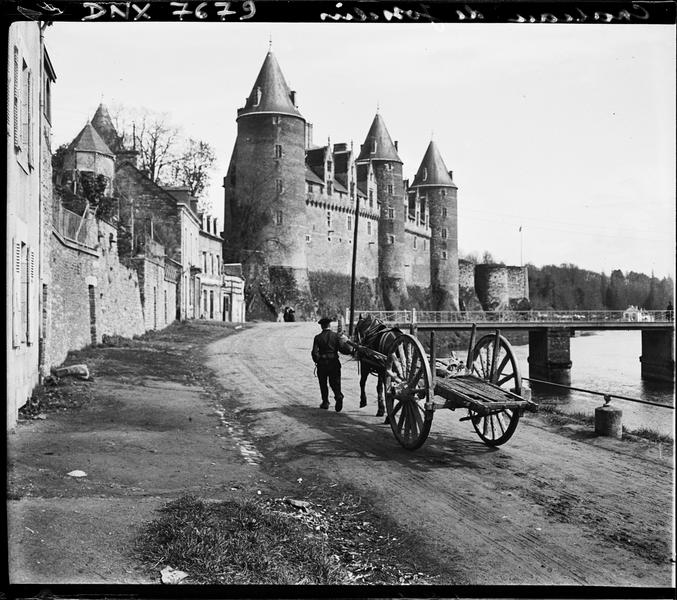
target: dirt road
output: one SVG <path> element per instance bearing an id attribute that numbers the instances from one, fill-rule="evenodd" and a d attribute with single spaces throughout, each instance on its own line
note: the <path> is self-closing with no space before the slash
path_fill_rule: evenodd
<path id="1" fill-rule="evenodd" d="M 579 427 L 550 427 L 538 416 L 524 417 L 513 439 L 496 450 L 483 445 L 467 422 L 459 423 L 460 412 L 437 411 L 429 439 L 422 448 L 412 453 L 398 446 L 388 426 L 375 416 L 375 380 L 368 382 L 370 406 L 359 410 L 357 364 L 346 360 L 343 370 L 345 398 L 343 413 L 318 410 L 320 399 L 309 351 L 313 335 L 319 331 L 316 325 L 305 323 L 259 324 L 239 334 L 213 343 L 208 347 L 208 365 L 217 372 L 220 385 L 235 398 L 224 405 L 227 414 L 236 411 L 271 471 L 280 465 L 302 474 L 319 474 L 334 482 L 348 482 L 374 501 L 401 526 L 420 535 L 421 545 L 411 551 L 425 554 L 449 573 L 447 584 L 562 584 L 664 586 L 674 585 L 674 559 L 672 552 L 672 454 L 659 446 L 600 438 Z"/>

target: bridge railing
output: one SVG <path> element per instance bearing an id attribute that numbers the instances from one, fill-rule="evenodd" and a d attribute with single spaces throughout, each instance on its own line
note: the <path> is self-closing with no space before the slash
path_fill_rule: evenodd
<path id="1" fill-rule="evenodd" d="M 415 323 L 460 323 L 483 322 L 509 323 L 524 322 L 598 323 L 611 322 L 648 322 L 667 323 L 674 322 L 674 311 L 661 310 L 655 311 L 607 311 L 603 310 L 589 311 L 547 311 L 539 310 L 517 311 L 508 310 L 502 311 L 422 311 L 414 309 L 394 311 L 355 311 L 355 320 L 361 315 L 370 315 L 381 320 L 386 323 L 408 324 Z M 348 313 L 345 321 L 349 319 Z"/>

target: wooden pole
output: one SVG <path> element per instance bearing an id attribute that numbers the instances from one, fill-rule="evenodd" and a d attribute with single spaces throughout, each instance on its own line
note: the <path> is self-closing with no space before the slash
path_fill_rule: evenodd
<path id="1" fill-rule="evenodd" d="M 353 238 L 353 248 L 351 274 L 350 306 L 350 316 L 348 332 L 348 336 L 352 337 L 353 332 L 354 318 L 355 288 L 357 251 L 358 230 L 360 203 L 360 197 L 356 188 L 355 192 L 356 198 L 356 203 Z"/>
<path id="2" fill-rule="evenodd" d="M 477 324 L 473 323 L 470 337 L 467 357 L 466 364 L 466 368 L 469 372 L 471 370 L 473 359 L 473 349 L 475 344 L 476 332 L 476 325 Z"/>
<path id="3" fill-rule="evenodd" d="M 497 370 L 497 364 L 499 355 L 500 347 L 500 330 L 496 328 L 495 334 L 493 351 L 492 355 L 492 359 L 490 371 L 490 383 L 496 383 L 498 375 Z"/>

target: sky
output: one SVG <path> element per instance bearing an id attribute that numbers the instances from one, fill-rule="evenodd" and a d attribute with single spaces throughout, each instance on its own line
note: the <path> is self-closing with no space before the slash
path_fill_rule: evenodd
<path id="1" fill-rule="evenodd" d="M 490 252 L 496 260 L 511 264 L 571 264 L 608 274 L 614 269 L 675 277 L 675 26 L 654 25 L 378 24 L 317 23 L 56 23 L 47 30 L 46 43 L 58 77 L 53 90 L 53 148 L 73 139 L 101 103 L 146 108 L 165 113 L 185 134 L 212 144 L 218 158 L 207 195 L 220 219 L 223 213 L 222 183 L 236 136 L 236 112 L 250 92 L 272 40 L 272 49 L 306 119 L 313 124 L 315 145 L 352 141 L 359 151 L 378 107 L 393 140 L 398 140 L 405 178 L 412 180 L 432 137 L 458 187 L 459 250 L 461 254 Z"/>

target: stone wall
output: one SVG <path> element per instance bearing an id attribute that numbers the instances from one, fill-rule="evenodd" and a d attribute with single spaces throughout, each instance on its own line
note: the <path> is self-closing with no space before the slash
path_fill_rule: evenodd
<path id="1" fill-rule="evenodd" d="M 55 231 L 50 240 L 50 262 L 52 281 L 48 310 L 51 321 L 45 340 L 45 369 L 61 364 L 70 350 L 79 349 L 94 342 L 101 342 L 103 334 L 129 337 L 142 333 L 146 330 L 143 317 L 137 272 L 120 264 L 117 251 L 117 231 L 113 226 L 89 217 L 84 226 L 97 229 L 99 243 L 97 248 L 85 247 L 67 239 Z"/>
<path id="2" fill-rule="evenodd" d="M 429 287 L 431 282 L 430 259 L 430 240 L 429 236 L 417 231 L 412 228 L 406 228 L 405 235 L 404 254 L 405 280 L 408 286 Z"/>
<path id="3" fill-rule="evenodd" d="M 459 260 L 459 302 L 461 310 L 472 311 L 482 310 L 482 306 L 477 296 L 475 289 L 475 264 L 465 260 Z"/>
<path id="4" fill-rule="evenodd" d="M 507 281 L 509 302 L 512 308 L 517 308 L 526 309 L 529 305 L 529 295 L 528 274 L 527 267 L 515 266 L 507 266 Z"/>

